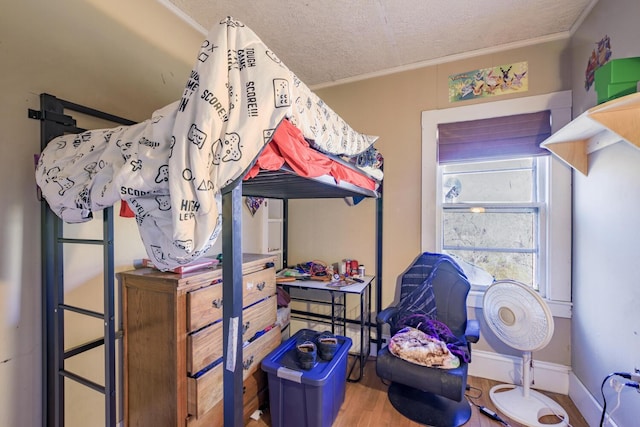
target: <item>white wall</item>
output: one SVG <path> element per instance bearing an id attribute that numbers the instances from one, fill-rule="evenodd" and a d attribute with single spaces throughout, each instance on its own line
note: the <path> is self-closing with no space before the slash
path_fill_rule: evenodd
<path id="1" fill-rule="evenodd" d="M 588 177 L 574 171 L 573 256 L 573 297 L 574 307 L 572 335 L 572 365 L 574 373 L 594 398 L 602 404 L 600 385 L 607 374 L 616 371 L 630 371 L 635 367 L 640 368 L 640 265 L 638 261 L 638 243 L 640 239 L 640 225 L 637 213 L 640 208 L 640 150 L 622 141 L 590 155 Z M 587 61 L 598 40 L 607 35 L 611 38 L 612 58 L 640 56 L 640 25 L 640 3 L 636 0 L 600 0 L 572 38 L 572 70 L 574 117 L 596 104 L 596 95 L 593 87 L 586 93 L 584 83 Z M 640 415 L 640 395 L 629 388 L 622 392 L 621 406 L 612 416 L 618 426 L 637 426 Z M 608 410 L 616 405 L 616 398 L 608 384 L 605 388 Z M 599 420 L 590 419 L 594 424 Z"/>

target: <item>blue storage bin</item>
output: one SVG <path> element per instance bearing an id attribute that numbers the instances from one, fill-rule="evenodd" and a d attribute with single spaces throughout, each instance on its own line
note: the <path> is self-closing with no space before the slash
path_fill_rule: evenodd
<path id="1" fill-rule="evenodd" d="M 268 381 L 271 421 L 273 427 L 330 427 L 333 423 L 345 398 L 346 376 L 348 353 L 352 343 L 350 338 L 336 335 L 339 345 L 332 361 L 323 361 L 318 355 L 317 362 L 311 370 L 304 370 L 297 364 L 296 345 L 297 340 L 313 340 L 318 332 L 307 329 L 302 329 L 264 358 L 262 362 L 262 368 L 268 375 Z"/>

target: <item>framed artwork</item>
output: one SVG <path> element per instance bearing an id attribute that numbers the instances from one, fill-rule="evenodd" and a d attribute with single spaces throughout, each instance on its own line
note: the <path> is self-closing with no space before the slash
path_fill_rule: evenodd
<path id="1" fill-rule="evenodd" d="M 448 82 L 449 92 L 449 102 L 454 102 L 486 97 L 503 95 L 508 93 L 528 91 L 528 63 L 526 61 L 516 63 L 474 70 L 449 76 Z"/>

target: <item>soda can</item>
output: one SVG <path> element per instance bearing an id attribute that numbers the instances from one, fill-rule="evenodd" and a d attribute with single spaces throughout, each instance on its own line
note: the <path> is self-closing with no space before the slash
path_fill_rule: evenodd
<path id="1" fill-rule="evenodd" d="M 350 264 L 350 268 L 349 271 L 350 275 L 354 276 L 358 275 L 358 270 L 359 264 L 357 260 L 351 260 Z"/>

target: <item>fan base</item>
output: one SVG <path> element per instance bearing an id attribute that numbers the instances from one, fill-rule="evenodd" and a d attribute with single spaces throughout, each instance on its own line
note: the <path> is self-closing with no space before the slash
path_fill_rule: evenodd
<path id="1" fill-rule="evenodd" d="M 494 386 L 490 391 L 490 397 L 497 409 L 510 418 L 529 427 L 540 427 L 569 426 L 569 418 L 567 413 L 557 402 L 541 393 L 534 390 L 528 390 L 529 395 L 525 397 L 525 390 L 520 386 L 506 384 Z M 555 416 L 562 419 L 556 424 L 540 423 L 541 418 L 548 415 Z M 508 391 L 500 391 L 508 389 Z"/>

